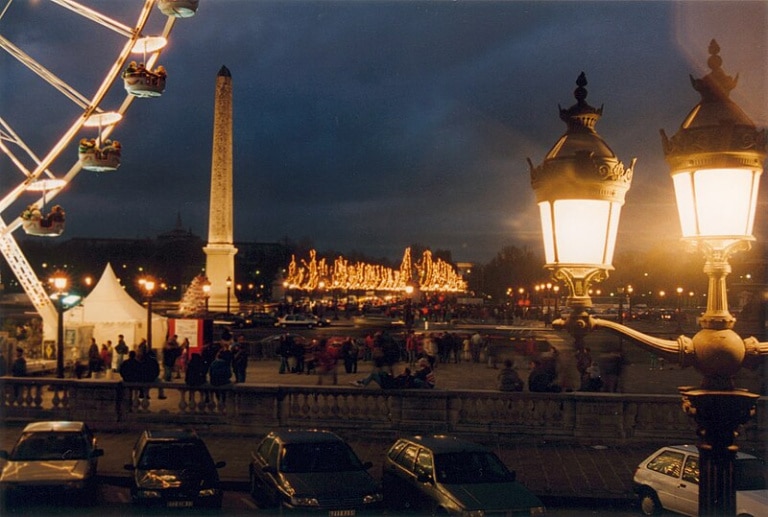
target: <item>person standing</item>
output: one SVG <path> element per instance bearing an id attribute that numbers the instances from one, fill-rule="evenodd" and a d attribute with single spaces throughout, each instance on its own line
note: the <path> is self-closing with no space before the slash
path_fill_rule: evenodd
<path id="1" fill-rule="evenodd" d="M 353 344 L 352 338 L 348 338 L 342 343 L 340 351 L 341 353 L 345 371 L 348 374 L 353 373 L 353 367 L 357 353 L 357 351 Z"/>
<path id="2" fill-rule="evenodd" d="M 246 379 L 247 368 L 248 364 L 248 345 L 245 341 L 244 336 L 240 335 L 233 348 L 232 367 L 236 383 L 244 383 Z"/>
<path id="3" fill-rule="evenodd" d="M 123 362 L 130 349 L 125 342 L 124 337 L 121 333 L 118 337 L 118 342 L 115 348 L 116 357 L 117 361 L 115 366 L 115 370 L 119 372 L 121 368 Z"/>
<path id="4" fill-rule="evenodd" d="M 185 384 L 192 387 L 200 386 L 206 383 L 207 375 L 207 371 L 206 366 L 200 354 L 192 354 L 187 365 L 185 376 Z"/>
<path id="5" fill-rule="evenodd" d="M 17 346 L 16 351 L 16 358 L 12 365 L 11 372 L 13 377 L 27 377 L 27 366 L 23 348 Z"/>
<path id="6" fill-rule="evenodd" d="M 163 355 L 162 359 L 163 367 L 163 380 L 166 382 L 171 382 L 172 380 L 174 366 L 180 354 L 180 348 L 175 334 L 172 338 L 167 341 L 163 348 Z"/>
<path id="7" fill-rule="evenodd" d="M 112 343 L 109 339 L 106 344 L 102 344 L 101 351 L 100 350 L 101 365 L 104 371 L 111 370 L 113 355 Z"/>
<path id="8" fill-rule="evenodd" d="M 95 338 L 91 338 L 91 343 L 88 352 L 88 372 L 87 377 L 90 378 L 92 377 L 101 370 L 101 357 L 99 348 L 96 342 Z"/>

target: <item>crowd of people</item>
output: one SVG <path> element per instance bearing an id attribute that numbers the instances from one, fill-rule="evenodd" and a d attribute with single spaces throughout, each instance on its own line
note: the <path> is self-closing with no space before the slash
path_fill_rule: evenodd
<path id="1" fill-rule="evenodd" d="M 369 332 L 362 338 L 339 337 L 308 340 L 294 334 L 282 334 L 274 351 L 255 354 L 255 359 L 270 359 L 276 354 L 279 374 L 315 374 L 318 386 L 326 383 L 338 385 L 340 371 L 352 376 L 358 373 L 361 362 L 366 363 L 365 374 L 354 379 L 350 384 L 362 387 L 372 384 L 385 389 L 429 389 L 439 386 L 437 374 L 442 364 L 477 363 L 497 370 L 497 389 L 504 391 L 557 392 L 566 391 L 618 392 L 624 360 L 619 351 L 607 351 L 594 358 L 589 347 L 563 353 L 570 359 L 565 362 L 557 348 L 531 338 L 519 338 L 510 343 L 507 337 L 503 344 L 479 332 L 460 334 L 452 331 L 436 332 L 416 332 L 409 330 L 403 335 L 394 336 L 387 330 Z M 183 382 L 190 386 L 218 386 L 246 382 L 250 348 L 243 335 L 235 337 L 225 329 L 220 339 L 207 343 L 199 350 L 191 351 L 190 340 L 171 336 L 159 347 L 150 348 L 145 339 L 130 348 L 122 335 L 118 335 L 116 345 L 110 339 L 100 345 L 92 338 L 87 354 L 87 361 L 75 363 L 74 373 L 77 378 L 91 378 L 118 373 L 125 382 Z M 19 346 L 11 374 L 15 376 L 26 376 L 24 350 Z M 518 369 L 514 362 L 516 357 L 528 365 Z M 165 398 L 160 389 L 159 398 Z"/>

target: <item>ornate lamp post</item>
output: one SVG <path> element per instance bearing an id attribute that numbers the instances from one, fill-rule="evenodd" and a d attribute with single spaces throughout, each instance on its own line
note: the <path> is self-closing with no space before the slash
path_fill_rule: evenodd
<path id="1" fill-rule="evenodd" d="M 226 314 L 229 315 L 230 313 L 230 299 L 231 293 L 232 281 L 231 277 L 228 276 L 225 282 L 226 284 L 227 293 L 226 304 Z"/>
<path id="2" fill-rule="evenodd" d="M 144 278 L 143 284 L 145 292 L 147 299 L 147 346 L 148 350 L 152 351 L 152 300 L 153 292 L 155 288 L 155 281 L 148 278 Z"/>
<path id="3" fill-rule="evenodd" d="M 700 388 L 681 388 L 684 410 L 697 421 L 700 457 L 699 515 L 735 515 L 734 458 L 738 447 L 733 443 L 740 427 L 754 414 L 757 396 L 734 387 L 733 378 L 742 365 L 768 354 L 768 345 L 751 337 L 743 340 L 732 329 L 736 319 L 728 312 L 725 277 L 730 273 L 728 258 L 737 251 L 750 248 L 759 180 L 766 155 L 766 137 L 728 96 L 736 81 L 722 72 L 718 46 L 713 39 L 709 49 L 710 74 L 691 83 L 703 98 L 686 118 L 677 134 L 669 138 L 662 132 L 664 150 L 674 184 L 684 241 L 704 254 L 708 286 L 707 309 L 700 320 L 701 330 L 692 338 L 681 336 L 675 341 L 648 336 L 615 322 L 590 317 L 585 311 L 574 310 L 570 319 L 554 323 L 569 330 L 579 342 L 590 329 L 603 328 L 632 339 L 635 343 L 672 362 L 694 367 L 704 375 Z M 548 268 L 556 278 L 565 280 L 572 292 L 569 301 L 579 310 L 589 305 L 588 284 L 604 279 L 610 269 L 619 208 L 631 180 L 632 167 L 626 170 L 592 129 L 602 110 L 595 110 L 584 102 L 586 80 L 581 75 L 576 92 L 577 105 L 560 113 L 570 128 L 538 167 L 531 166 L 532 183 L 540 206 Z M 571 243 L 582 246 L 580 262 L 565 253 Z M 567 209 L 580 206 L 593 208 L 582 216 L 566 214 Z"/>
<path id="4" fill-rule="evenodd" d="M 58 272 L 52 279 L 57 295 L 56 299 L 57 301 L 56 306 L 58 319 L 57 322 L 57 340 L 56 363 L 56 378 L 64 378 L 64 324 L 63 320 L 64 308 L 64 296 L 68 283 L 67 277 Z"/>

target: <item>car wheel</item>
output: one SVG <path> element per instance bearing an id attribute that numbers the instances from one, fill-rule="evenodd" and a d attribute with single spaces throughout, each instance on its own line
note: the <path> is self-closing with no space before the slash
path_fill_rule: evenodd
<path id="1" fill-rule="evenodd" d="M 661 515 L 662 507 L 657 495 L 652 489 L 645 489 L 640 495 L 640 509 L 642 514 L 648 516 Z"/>

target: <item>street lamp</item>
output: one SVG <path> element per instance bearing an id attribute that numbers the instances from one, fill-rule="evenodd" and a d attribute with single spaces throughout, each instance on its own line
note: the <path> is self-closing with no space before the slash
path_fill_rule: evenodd
<path id="1" fill-rule="evenodd" d="M 733 443 L 739 427 L 754 415 L 757 395 L 735 388 L 733 378 L 741 367 L 768 353 L 768 343 L 760 343 L 752 337 L 743 340 L 732 329 L 736 319 L 728 311 L 725 279 L 731 269 L 728 260 L 731 254 L 750 247 L 759 180 L 766 155 L 766 132 L 760 131 L 728 96 L 737 82 L 722 71 L 718 45 L 713 39 L 709 48 L 709 75 L 691 82 L 703 98 L 686 118 L 677 134 L 669 138 L 661 131 L 664 150 L 674 184 L 684 242 L 703 253 L 708 281 L 707 310 L 700 319 L 701 330 L 691 339 L 683 335 L 672 341 L 648 336 L 615 322 L 591 317 L 584 311 L 574 310 L 568 321 L 558 321 L 555 326 L 568 329 L 579 341 L 590 329 L 603 328 L 624 336 L 665 359 L 698 369 L 704 376 L 700 388 L 681 387 L 684 411 L 696 420 L 700 454 L 699 515 L 735 515 L 734 459 L 738 447 Z M 570 127 L 539 167 L 531 167 L 532 184 L 539 202 L 547 257 L 547 266 L 556 278 L 565 280 L 571 290 L 570 303 L 580 310 L 592 304 L 587 295 L 590 283 L 606 278 L 611 264 L 619 208 L 631 180 L 632 166 L 626 170 L 592 128 L 602 112 L 584 103 L 586 81 L 582 73 L 576 93 L 578 104 L 560 114 Z M 565 253 L 569 245 L 590 244 L 593 256 L 583 250 L 580 262 Z M 578 211 L 566 218 L 567 209 L 580 206 L 592 207 L 595 211 L 578 218 Z"/>
<path id="2" fill-rule="evenodd" d="M 152 300 L 153 292 L 155 288 L 155 281 L 146 277 L 143 282 L 145 292 L 147 299 L 147 346 L 148 350 L 152 351 Z"/>
<path id="3" fill-rule="evenodd" d="M 56 378 L 64 378 L 64 324 L 63 320 L 64 308 L 64 293 L 67 287 L 68 281 L 67 277 L 58 272 L 52 279 L 55 288 L 57 293 L 57 301 L 56 306 L 58 319 L 57 324 L 57 341 L 56 364 Z"/>
<path id="4" fill-rule="evenodd" d="M 209 313 L 209 302 L 211 287 L 211 282 L 206 279 L 202 285 L 202 289 L 205 301 L 205 318 L 207 318 Z"/>
<path id="5" fill-rule="evenodd" d="M 232 281 L 231 277 L 228 276 L 225 282 L 226 282 L 227 295 L 226 304 L 226 312 L 228 316 L 230 313 L 230 297 L 231 293 Z"/>

